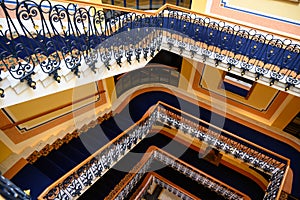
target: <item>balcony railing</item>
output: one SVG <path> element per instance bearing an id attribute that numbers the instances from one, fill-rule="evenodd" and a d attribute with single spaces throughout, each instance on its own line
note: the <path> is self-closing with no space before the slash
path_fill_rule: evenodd
<path id="1" fill-rule="evenodd" d="M 121 200 L 126 199 L 127 196 L 140 180 L 143 176 L 148 171 L 153 160 L 156 160 L 162 163 L 171 167 L 175 170 L 192 179 L 196 181 L 203 186 L 217 193 L 226 199 L 239 200 L 245 199 L 244 200 L 250 199 L 248 196 L 218 180 L 197 169 L 169 154 L 158 148 L 154 147 L 150 148 L 142 159 L 127 176 L 121 180 L 120 184 L 115 187 L 105 199 L 105 200 L 114 199 Z M 193 199 L 189 197 L 188 199 Z M 186 195 L 183 196 L 187 197 Z"/>
<path id="2" fill-rule="evenodd" d="M 130 198 L 130 200 L 134 200 L 141 199 L 148 193 L 150 193 L 150 194 L 154 192 L 155 187 L 159 186 L 174 194 L 180 198 L 184 200 L 196 200 L 200 199 L 187 191 L 165 178 L 161 176 L 154 172 L 148 172 L 148 173 L 141 184 L 136 190 Z"/>
<path id="3" fill-rule="evenodd" d="M 231 70 L 231 72 L 289 92 L 300 97 L 300 43 L 298 39 L 279 34 L 271 33 L 255 28 L 190 11 L 190 10 L 167 4 L 162 7 L 155 12 L 147 12 L 126 8 L 115 7 L 110 5 L 99 4 L 76 1 L 70 4 L 62 3 L 55 3 L 45 0 L 40 2 L 25 0 L 11 4 L 1 0 L 0 43 L 0 81 L 0 96 L 4 98 L 4 90 L 10 86 L 3 79 L 16 79 L 22 82 L 26 81 L 31 88 L 36 88 L 36 83 L 39 76 L 34 74 L 46 74 L 59 83 L 66 71 L 72 71 L 76 76 L 80 77 L 81 68 L 87 67 L 96 73 L 104 67 L 108 70 L 112 67 L 121 66 L 125 62 L 132 64 L 133 59 L 138 61 L 150 59 L 161 47 L 190 58 L 213 65 L 224 70 Z"/>
<path id="4" fill-rule="evenodd" d="M 64 176 L 48 187 L 39 197 L 39 199 L 71 199 L 79 196 L 105 173 L 111 167 L 128 152 L 138 144 L 142 139 L 146 137 L 154 124 L 164 124 L 181 131 L 186 134 L 215 148 L 224 153 L 231 155 L 233 158 L 238 159 L 255 168 L 269 174 L 271 178 L 265 194 L 264 199 L 275 199 L 279 197 L 290 163 L 288 159 L 226 131 L 177 109 L 162 102 L 158 102 L 154 107 L 150 108 L 142 118 L 121 134 L 96 152 Z"/>
<path id="5" fill-rule="evenodd" d="M 25 191 L 23 191 L 13 183 L 9 180 L 3 176 L 2 175 L 0 171 L 0 197 L 1 199 L 16 200 L 31 200 L 31 198 L 29 194 L 25 193 Z"/>

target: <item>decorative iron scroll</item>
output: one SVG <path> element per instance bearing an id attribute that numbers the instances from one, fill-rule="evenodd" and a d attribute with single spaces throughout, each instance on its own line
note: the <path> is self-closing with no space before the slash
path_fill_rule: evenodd
<path id="1" fill-rule="evenodd" d="M 265 199 L 275 199 L 279 194 L 289 165 L 288 161 L 269 152 L 262 148 L 232 134 L 223 132 L 221 134 L 213 129 L 207 129 L 205 124 L 189 117 L 182 111 L 178 112 L 177 110 L 166 104 L 159 102 L 154 109 L 149 110 L 145 118 L 137 123 L 111 142 L 99 150 L 91 157 L 87 159 L 80 164 L 80 169 L 71 171 L 72 173 L 67 178 L 58 181 L 54 183 L 50 190 L 43 194 L 42 198 L 51 200 L 55 198 L 64 199 L 71 199 L 80 196 L 81 192 L 95 182 L 123 156 L 137 145 L 142 139 L 146 137 L 154 124 L 160 125 L 162 124 L 170 126 L 181 131 L 186 134 L 188 134 L 192 137 L 206 143 L 235 158 L 241 160 L 247 164 L 270 175 L 270 181 L 265 194 Z"/>
<path id="2" fill-rule="evenodd" d="M 273 35 L 226 22 L 207 17 L 166 8 L 159 12 L 147 15 L 140 12 L 132 13 L 108 9 L 98 9 L 92 6 L 81 6 L 74 4 L 61 5 L 45 0 L 38 3 L 32 0 L 18 1 L 13 5 L 2 0 L 0 4 L 0 12 L 3 16 L 0 22 L 0 74 L 8 71 L 13 78 L 22 81 L 26 81 L 30 87 L 35 88 L 37 84 L 33 79 L 39 68 L 58 82 L 62 79 L 58 73 L 64 66 L 80 78 L 80 67 L 84 62 L 94 73 L 98 60 L 109 70 L 112 62 L 116 62 L 120 67 L 124 57 L 130 65 L 133 59 L 139 61 L 143 58 L 146 60 L 153 56 L 155 52 L 159 50 L 162 42 L 166 42 L 171 50 L 173 46 L 178 46 L 180 55 L 184 50 L 190 52 L 192 59 L 197 54 L 203 56 L 203 60 L 209 57 L 215 60 L 216 67 L 221 62 L 227 64 L 230 71 L 234 65 L 241 70 L 243 76 L 247 70 L 256 74 L 256 80 L 263 76 L 271 80 L 269 85 L 273 85 L 276 81 L 286 84 L 286 91 L 292 86 L 300 84 L 299 74 L 300 70 L 300 45 L 295 41 L 278 37 Z M 167 37 L 166 41 L 162 40 L 162 29 Z M 0 88 L 0 96 L 3 96 L 4 90 Z M 114 36 L 113 40 L 108 39 Z"/>
<path id="3" fill-rule="evenodd" d="M 9 180 L 3 176 L 2 175 L 0 171 L 0 197 L 4 199 L 13 200 L 31 200 L 31 199 L 30 195 L 27 194 L 18 187 L 13 183 Z"/>
<path id="4" fill-rule="evenodd" d="M 231 188 L 214 179 L 212 179 L 204 173 L 199 170 L 196 170 L 186 165 L 183 161 L 177 160 L 169 156 L 161 150 L 160 149 L 150 152 L 151 156 L 144 163 L 140 162 L 135 166 L 133 171 L 125 176 L 121 181 L 110 193 L 104 200 L 114 199 L 121 200 L 126 199 L 128 195 L 145 174 L 149 171 L 151 164 L 154 159 L 167 165 L 177 171 L 190 178 L 194 180 L 203 186 L 217 193 L 225 198 L 225 199 L 240 200 L 244 199 L 244 197 Z M 191 199 L 191 198 L 182 193 L 176 193 L 179 194 L 186 199 Z M 162 184 L 163 187 L 167 185 L 156 180 L 158 184 Z M 169 185 L 168 189 L 172 189 Z M 139 170 L 135 169 L 139 167 Z"/>

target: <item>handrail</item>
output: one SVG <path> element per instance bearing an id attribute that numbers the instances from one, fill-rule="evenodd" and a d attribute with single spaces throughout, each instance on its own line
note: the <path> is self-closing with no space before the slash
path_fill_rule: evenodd
<path id="1" fill-rule="evenodd" d="M 95 93 L 79 99 L 73 101 L 59 106 L 43 112 L 32 116 L 25 119 L 20 120 L 16 122 L 11 122 L 13 123 L 5 125 L 1 127 L 0 126 L 0 130 L 4 130 L 9 129 L 13 127 L 17 126 L 21 124 L 26 123 L 32 120 L 43 116 L 54 112 L 65 108 L 67 107 L 75 104 L 93 97 L 97 97 L 97 96 L 102 94 L 105 93 L 105 90 L 101 90 L 101 91 Z"/>
<path id="2" fill-rule="evenodd" d="M 300 37 L 292 36 L 281 33 L 278 33 L 275 29 L 274 32 L 271 32 L 259 27 L 251 27 L 250 25 L 246 25 L 242 22 L 238 22 L 235 20 L 230 20 L 215 16 L 210 14 L 194 11 L 187 8 L 182 7 L 167 3 L 165 4 L 155 11 L 145 11 L 132 8 L 130 8 L 118 6 L 93 2 L 89 2 L 88 5 L 100 7 L 104 9 L 111 9 L 121 11 L 138 13 L 139 14 L 143 14 L 151 16 L 154 16 L 158 14 L 164 10 L 168 8 L 188 13 L 192 14 L 199 15 L 217 20 L 223 21 L 229 23 L 233 23 L 243 27 L 246 27 L 250 29 L 254 29 L 258 30 L 262 32 L 268 33 L 273 35 L 276 31 L 276 35 L 290 39 L 300 42 Z M 87 2 L 80 0 L 76 0 L 72 1 L 68 0 L 56 0 L 54 1 L 62 2 L 75 3 L 79 3 L 85 5 L 87 4 Z"/>
<path id="3" fill-rule="evenodd" d="M 261 149 L 264 151 L 274 155 L 277 157 L 282 158 L 280 159 L 285 160 L 287 165 L 290 165 L 290 160 L 283 156 L 277 153 L 265 148 L 258 145 L 257 144 L 245 139 L 230 132 L 220 128 L 217 126 L 207 122 L 188 113 L 165 103 L 161 101 L 158 101 L 159 104 L 172 109 L 183 114 L 188 116 L 189 117 L 201 122 L 214 128 L 215 129 L 219 130 L 235 138 L 244 142 L 252 145 L 253 146 L 259 148 L 257 149 Z"/>
<path id="4" fill-rule="evenodd" d="M 149 162 L 149 161 L 153 156 L 153 148 L 152 146 L 148 148 L 146 152 L 141 159 L 133 168 L 115 187 L 105 198 L 104 200 L 117 199 L 117 197 L 122 190 L 130 183 L 132 179 L 136 174 L 140 173 L 140 171 L 145 165 L 145 164 Z M 150 162 L 151 164 L 151 161 Z M 148 170 L 148 167 L 147 168 Z"/>
<path id="5" fill-rule="evenodd" d="M 234 188 L 219 180 L 194 167 L 187 163 L 155 146 L 150 146 L 147 150 L 145 154 L 142 158 L 130 173 L 123 179 L 121 181 L 110 193 L 105 199 L 105 200 L 114 199 L 119 199 L 117 198 L 120 192 L 124 190 L 127 185 L 129 184 L 136 174 L 143 166 L 146 162 L 148 162 L 151 157 L 154 156 L 153 158 L 157 160 L 163 162 L 155 156 L 156 153 L 160 153 L 170 158 L 172 161 L 177 162 L 186 167 L 199 174 L 200 174 L 218 184 L 225 187 L 227 189 L 234 192 L 238 195 L 242 197 L 246 200 L 250 200 L 250 197 L 247 195 Z M 168 163 L 163 163 L 166 164 Z"/>
<path id="6" fill-rule="evenodd" d="M 136 193 L 131 196 L 133 197 L 130 197 L 130 200 L 134 200 L 139 199 L 141 198 L 140 194 L 144 192 L 144 190 L 146 190 L 145 186 L 154 182 L 153 178 L 154 179 L 157 179 L 165 183 L 173 188 L 174 188 L 194 200 L 201 200 L 201 199 L 192 194 L 186 190 L 180 187 L 162 176 L 152 171 L 150 173 L 149 171 L 143 182 L 139 188 L 143 188 L 141 190 L 137 189 Z"/>
<path id="7" fill-rule="evenodd" d="M 125 135 L 132 129 L 138 125 L 142 122 L 143 122 L 145 118 L 149 116 L 149 113 L 151 113 L 151 111 L 157 107 L 157 105 L 153 107 L 152 107 L 145 113 L 143 117 L 132 125 L 119 135 L 110 141 L 105 145 L 95 152 L 88 157 L 78 165 L 76 166 L 71 170 L 60 178 L 54 182 L 49 186 L 39 195 L 38 199 L 43 199 L 44 196 L 55 186 L 61 184 L 66 178 L 70 176 L 76 171 L 90 161 L 107 148 L 115 142 L 117 141 Z"/>
<path id="8" fill-rule="evenodd" d="M 138 62 L 142 53 L 145 59 L 159 51 L 162 44 L 169 45 L 169 51 L 174 45 L 180 48 L 179 55 L 184 50 L 191 54 L 192 59 L 196 53 L 195 61 L 204 61 L 208 58 L 214 61 L 217 67 L 221 61 L 230 71 L 233 66 L 237 68 L 236 73 L 241 71 L 241 75 L 252 72 L 256 77 L 256 82 L 261 75 L 271 80 L 268 84 L 276 86 L 283 90 L 288 90 L 292 87 L 300 85 L 300 67 L 298 61 L 300 57 L 300 39 L 280 34 L 271 33 L 267 31 L 205 14 L 194 12 L 187 9 L 168 4 L 163 6 L 155 12 L 149 12 L 103 4 L 93 3 L 87 4 L 81 0 L 76 1 L 81 7 L 75 6 L 74 1 L 67 1 L 67 8 L 61 5 L 51 4 L 49 0 L 44 0 L 41 4 L 25 1 L 17 2 L 17 7 L 10 9 L 4 2 L 1 8 L 6 18 L 6 25 L 0 27 L 0 56 L 2 68 L 8 71 L 13 78 L 22 81 L 26 80 L 29 87 L 35 89 L 36 83 L 33 79 L 36 67 L 41 67 L 43 73 L 53 76 L 54 80 L 60 82 L 59 70 L 62 65 L 79 77 L 80 65 L 88 66 L 95 74 L 103 64 L 109 71 L 112 61 L 120 66 L 126 56 L 129 65 L 134 57 Z M 118 33 L 124 33 L 123 37 L 129 37 L 128 41 L 121 40 L 99 46 L 103 41 L 112 36 L 118 37 Z M 171 38 L 162 32 L 176 36 L 180 32 L 191 38 L 187 43 L 178 38 Z M 146 28 L 144 33 L 138 32 L 139 40 L 133 40 L 129 32 L 134 29 Z M 50 4 L 50 11 L 42 9 L 42 4 Z M 0 87 L 0 96 L 4 98 L 4 89 Z M 298 94 L 298 89 L 293 89 L 289 93 Z M 151 37 L 144 40 L 150 33 Z M 174 20 L 178 21 L 174 27 Z"/>
<path id="9" fill-rule="evenodd" d="M 77 170 L 84 166 L 103 152 L 116 142 L 118 142 L 123 136 L 128 135 L 129 138 L 131 136 L 129 135 L 134 128 L 143 123 L 145 123 L 147 128 L 145 130 L 143 137 L 141 137 L 139 141 L 141 141 L 148 133 L 151 128 L 153 123 L 157 121 L 161 121 L 159 112 L 163 112 L 162 106 L 165 108 L 169 108 L 170 110 L 174 110 L 175 112 L 179 112 L 191 118 L 203 123 L 208 124 L 214 128 L 218 128 L 206 122 L 197 118 L 169 105 L 162 102 L 157 102 L 156 104 L 147 110 L 143 117 L 131 126 L 118 136 L 86 159 L 69 172 L 56 181 L 47 188 L 38 198 L 41 199 L 54 188 L 63 183 L 67 178 L 72 176 Z M 287 174 L 286 173 L 282 174 L 282 172 L 287 171 L 290 163 L 289 159 L 286 158 L 266 149 L 252 143 L 242 138 L 236 136 L 228 132 L 225 133 L 229 134 L 232 138 L 237 138 L 246 144 L 250 144 L 259 149 L 261 149 L 270 154 L 284 161 L 282 164 L 281 161 L 276 161 L 275 163 L 271 163 L 269 167 L 275 166 L 271 174 L 273 176 L 280 177 L 275 179 L 280 181 L 281 187 L 282 189 L 283 182 L 282 182 L 285 178 Z M 251 149 L 251 147 L 245 146 L 248 150 L 243 149 L 243 156 L 248 155 L 254 156 L 254 160 L 259 160 L 262 158 L 258 157 L 256 159 L 256 155 L 252 153 L 256 150 Z M 264 166 L 271 160 L 267 159 L 262 161 Z M 151 122 L 147 123 L 147 119 L 151 117 L 152 116 Z M 259 155 L 265 155 L 261 151 Z M 196 135 L 190 135 L 194 137 Z M 263 158 L 268 157 L 267 155 Z M 273 160 L 275 158 L 270 158 Z M 269 186 L 273 188 L 270 184 Z M 201 129 L 201 126 L 198 127 Z M 133 148 L 133 145 L 130 146 Z"/>

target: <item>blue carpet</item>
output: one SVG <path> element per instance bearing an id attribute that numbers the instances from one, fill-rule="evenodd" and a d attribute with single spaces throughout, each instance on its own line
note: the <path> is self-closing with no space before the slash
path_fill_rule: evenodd
<path id="1" fill-rule="evenodd" d="M 32 165 L 28 164 L 27 164 L 10 180 L 23 190 L 25 190 L 30 189 L 30 193 L 33 200 L 37 199 L 37 198 L 43 190 L 49 186 L 53 181 L 49 177 L 44 174 L 38 169 Z"/>
<path id="2" fill-rule="evenodd" d="M 286 157 L 291 160 L 291 167 L 293 171 L 293 183 L 292 194 L 298 198 L 300 198 L 300 172 L 299 168 L 300 164 L 300 154 L 297 150 L 283 142 L 277 140 L 266 135 L 262 134 L 257 131 L 247 127 L 234 121 L 224 117 L 186 101 L 168 93 L 162 92 L 149 92 L 140 95 L 134 98 L 129 104 L 129 108 L 131 116 L 134 121 L 140 119 L 148 108 L 157 103 L 157 101 L 162 101 L 168 104 L 178 108 L 184 111 L 202 119 L 235 134 L 255 143 L 270 150 Z"/>
<path id="3" fill-rule="evenodd" d="M 170 94 L 162 92 L 150 92 L 138 96 L 135 98 L 126 106 L 124 110 L 113 118 L 103 122 L 101 125 L 89 130 L 87 134 L 82 134 L 79 138 L 75 138 L 67 144 L 62 145 L 58 152 L 51 153 L 49 157 L 42 157 L 32 166 L 28 166 L 22 169 L 13 179 L 16 185 L 23 185 L 23 176 L 35 177 L 37 175 L 37 179 L 40 180 L 41 184 L 36 184 L 36 181 L 28 181 L 29 180 L 35 180 L 35 178 L 27 179 L 27 187 L 31 189 L 34 194 L 37 194 L 45 188 L 45 186 L 59 178 L 75 165 L 75 163 L 79 163 L 105 144 L 119 134 L 135 121 L 139 120 L 149 108 L 151 106 L 157 103 L 157 101 L 161 101 L 178 108 L 184 111 L 227 130 L 246 139 L 251 141 L 291 159 L 291 167 L 293 170 L 294 178 L 292 194 L 297 197 L 300 197 L 299 183 L 300 183 L 298 166 L 300 166 L 300 154 L 293 148 L 283 143 L 249 128 L 204 109 L 181 99 Z M 155 144 L 161 147 L 166 148 L 163 141 L 156 141 Z M 40 170 L 39 173 L 33 173 L 32 167 L 36 167 L 35 170 Z M 61 164 L 66 161 L 68 161 L 67 165 Z M 216 174 L 216 178 L 223 176 Z M 178 148 L 173 153 L 175 156 Z M 68 158 L 64 161 L 62 158 Z M 145 150 L 144 148 L 141 152 Z M 221 170 L 226 170 L 225 168 Z"/>
<path id="4" fill-rule="evenodd" d="M 118 164 L 100 179 L 79 198 L 83 200 L 85 199 L 94 200 L 103 199 L 115 185 L 117 185 L 121 179 L 125 176 L 126 172 L 130 171 L 135 164 L 139 162 L 144 153 L 150 146 L 154 145 L 178 157 L 182 160 L 217 178 L 250 196 L 253 199 L 262 199 L 264 192 L 255 182 L 248 178 L 221 164 L 218 167 L 198 157 L 198 152 L 188 148 L 184 145 L 177 142 L 168 137 L 161 134 L 149 134 L 147 138 L 140 142 L 130 153 L 123 157 Z M 211 199 L 212 196 L 217 197 L 218 195 L 214 194 L 198 185 L 198 183 L 194 183 L 190 180 L 188 185 L 183 185 L 188 182 L 188 177 L 185 181 L 181 180 L 182 176 L 171 173 L 173 174 L 162 174 L 182 187 L 187 189 L 191 188 L 196 195 L 200 195 L 200 192 L 207 191 L 207 194 L 201 194 L 201 198 L 206 199 Z M 157 170 L 161 173 L 164 173 L 164 169 L 151 167 L 153 171 Z M 216 199 L 222 199 L 221 197 Z"/>

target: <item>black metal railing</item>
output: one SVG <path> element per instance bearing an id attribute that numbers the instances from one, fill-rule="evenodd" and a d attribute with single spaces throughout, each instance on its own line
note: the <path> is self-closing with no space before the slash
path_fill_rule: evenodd
<path id="1" fill-rule="evenodd" d="M 159 51 L 162 43 L 168 44 L 170 52 L 176 46 L 181 54 L 185 51 L 188 51 L 192 59 L 199 54 L 204 62 L 208 57 L 214 60 L 217 67 L 221 62 L 227 65 L 229 70 L 235 67 L 240 69 L 242 75 L 249 71 L 255 74 L 255 81 L 262 76 L 267 77 L 272 85 L 276 82 L 284 84 L 286 90 L 300 84 L 300 48 L 299 41 L 280 36 L 218 19 L 204 15 L 192 13 L 188 10 L 176 6 L 166 5 L 155 13 L 151 13 L 135 10 L 115 8 L 111 6 L 102 5 L 92 6 L 77 4 L 58 4 L 45 0 L 39 3 L 30 0 L 18 1 L 14 4 L 8 3 L 2 0 L 0 4 L 2 16 L 0 24 L 0 81 L 3 73 L 8 73 L 15 79 L 27 82 L 30 87 L 35 88 L 36 84 L 34 77 L 38 67 L 45 73 L 54 78 L 59 83 L 61 79 L 60 74 L 61 68 L 65 67 L 80 78 L 80 65 L 88 65 L 92 72 L 102 64 L 109 70 L 113 61 L 121 67 L 124 60 L 131 64 L 133 60 L 147 59 L 154 56 L 155 52 Z M 4 95 L 4 91 L 0 84 L 0 97 Z"/>
<path id="2" fill-rule="evenodd" d="M 188 8 L 190 9 L 191 7 L 192 0 L 102 0 L 102 3 L 114 5 L 118 6 L 134 8 L 143 10 L 147 10 L 158 9 L 162 6 L 167 3 L 178 6 Z"/>
<path id="3" fill-rule="evenodd" d="M 150 148 L 151 152 L 147 151 L 147 153 L 137 165 L 132 169 L 110 193 L 105 199 L 106 200 L 114 199 L 118 200 L 122 200 L 128 198 L 128 195 L 145 174 L 149 171 L 151 164 L 154 160 L 158 161 L 170 167 L 189 178 L 195 181 L 200 185 L 208 189 L 217 193 L 226 199 L 235 200 L 246 200 L 250 199 L 249 197 L 235 189 L 203 172 L 200 170 L 193 167 L 181 160 L 177 158 L 158 148 Z M 184 197 L 184 199 L 193 199 L 182 193 L 181 193 Z"/>
<path id="4" fill-rule="evenodd" d="M 194 138 L 207 144 L 212 147 L 216 148 L 220 151 L 230 155 L 235 159 L 239 159 L 248 165 L 254 167 L 259 170 L 270 175 L 270 181 L 265 194 L 265 199 L 275 199 L 280 195 L 289 165 L 289 160 L 281 156 L 248 141 L 233 134 L 220 129 L 202 120 L 196 118 L 162 102 L 158 102 L 156 105 L 148 110 L 144 117 L 129 128 L 106 145 L 100 149 L 68 173 L 55 182 L 44 191 L 39 197 L 39 199 L 53 199 L 57 198 L 61 199 L 74 198 L 78 196 L 87 188 L 97 180 L 120 159 L 146 137 L 154 125 L 164 124 L 170 126 L 187 134 Z M 210 125 L 210 129 L 206 128 Z"/>
<path id="5" fill-rule="evenodd" d="M 0 171 L 0 197 L 4 198 L 2 199 L 13 200 L 31 200 L 31 199 L 30 195 L 26 193 L 13 183 L 9 180 L 3 176 L 2 175 Z"/>

